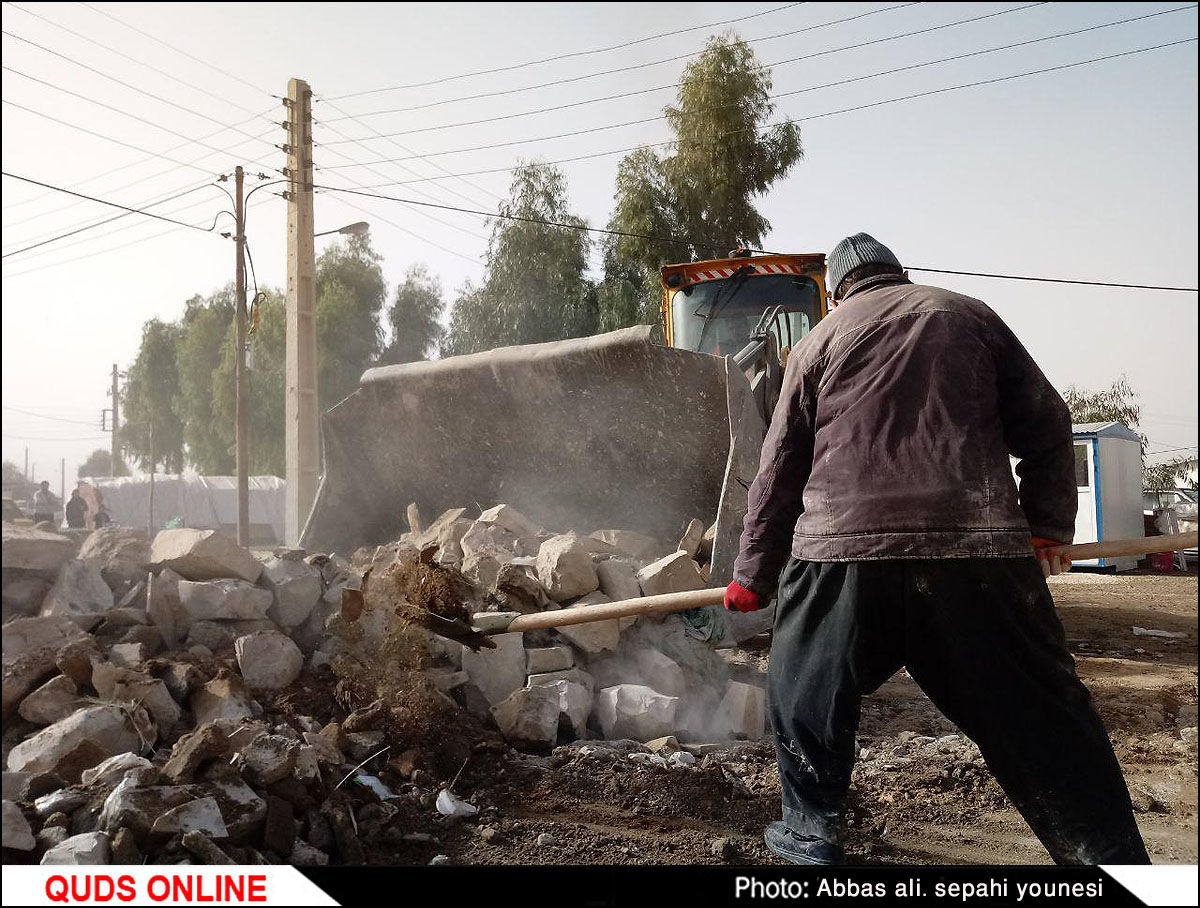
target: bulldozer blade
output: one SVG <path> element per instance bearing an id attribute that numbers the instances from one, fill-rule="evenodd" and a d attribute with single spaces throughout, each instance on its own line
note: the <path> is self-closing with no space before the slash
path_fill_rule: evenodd
<path id="1" fill-rule="evenodd" d="M 730 396 L 750 398 L 749 385 L 740 371 L 719 357 L 652 344 L 650 327 L 642 326 L 587 338 L 507 348 L 441 360 L 375 368 L 364 373 L 358 390 L 324 414 L 322 426 L 325 470 L 300 543 L 311 550 L 351 552 L 358 546 L 391 542 L 406 530 L 406 507 L 414 501 L 422 514 L 435 515 L 455 506 L 486 508 L 506 502 L 552 530 L 633 529 L 671 545 L 692 517 L 710 521 L 722 513 L 725 527 L 740 523 L 746 473 L 741 449 L 731 472 Z M 722 488 L 741 491 L 741 504 L 720 508 Z M 718 546 L 727 563 L 729 543 Z"/>

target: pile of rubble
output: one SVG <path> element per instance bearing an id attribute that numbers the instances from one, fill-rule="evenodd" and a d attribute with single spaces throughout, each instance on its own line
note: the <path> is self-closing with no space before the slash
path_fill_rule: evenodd
<path id="1" fill-rule="evenodd" d="M 680 615 L 609 621 L 493 638 L 497 648 L 475 652 L 425 630 L 422 608 L 485 625 L 491 612 L 521 613 L 703 587 L 706 537 L 703 525 L 694 520 L 675 552 L 631 531 L 552 534 L 505 505 L 471 519 L 452 509 L 426 528 L 410 509 L 412 531 L 390 545 L 360 550 L 351 558 L 286 549 L 252 554 L 216 531 L 164 530 L 152 540 L 137 530 L 109 526 L 83 538 L 5 525 L 3 540 L 3 698 L 4 726 L 3 841 L 5 860 L 50 863 L 360 863 L 371 835 L 425 838 L 421 818 L 458 817 L 475 810 L 449 791 L 471 754 L 513 748 L 546 753 L 558 743 L 591 738 L 696 740 L 763 735 L 762 688 L 730 679 L 730 664 Z"/>

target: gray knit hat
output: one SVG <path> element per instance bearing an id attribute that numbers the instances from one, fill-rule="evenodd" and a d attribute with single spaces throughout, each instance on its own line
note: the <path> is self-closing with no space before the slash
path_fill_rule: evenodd
<path id="1" fill-rule="evenodd" d="M 867 264 L 879 264 L 892 265 L 898 270 L 903 270 L 900 262 L 891 250 L 866 233 L 858 233 L 841 240 L 833 249 L 827 258 L 828 280 L 827 289 L 835 295 L 843 279 L 853 270 Z"/>

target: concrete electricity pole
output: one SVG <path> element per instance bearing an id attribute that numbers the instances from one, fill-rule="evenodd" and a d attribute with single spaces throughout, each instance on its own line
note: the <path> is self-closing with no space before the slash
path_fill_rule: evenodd
<path id="1" fill-rule="evenodd" d="M 288 138 L 286 148 L 288 160 L 286 176 L 290 184 L 285 195 L 288 202 L 288 276 L 286 306 L 286 373 L 285 432 L 286 491 L 285 526 L 288 544 L 296 544 L 315 497 L 320 469 L 320 454 L 315 307 L 315 269 L 313 197 L 311 90 L 305 80 L 290 79 L 286 101 Z"/>
<path id="2" fill-rule="evenodd" d="M 118 365 L 114 363 L 112 367 L 111 388 L 112 407 L 111 452 L 110 474 L 114 477 L 119 475 L 119 404 L 119 372 Z"/>
<path id="3" fill-rule="evenodd" d="M 238 509 L 237 536 L 238 545 L 249 547 L 248 443 L 249 429 L 246 357 L 247 335 L 247 305 L 246 301 L 244 197 L 243 193 L 244 169 L 240 165 L 235 168 L 235 237 L 236 257 L 235 264 L 236 286 L 236 341 L 235 374 L 236 396 L 235 419 L 235 461 Z"/>

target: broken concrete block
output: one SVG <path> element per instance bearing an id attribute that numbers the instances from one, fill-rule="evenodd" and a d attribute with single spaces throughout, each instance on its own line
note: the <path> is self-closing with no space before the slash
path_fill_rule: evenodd
<path id="1" fill-rule="evenodd" d="M 99 569 L 107 585 L 115 591 L 128 589 L 146 577 L 146 565 L 150 559 L 150 543 L 146 531 L 137 528 L 112 525 L 97 529 L 87 536 L 76 557 L 80 560 L 94 563 Z"/>
<path id="2" fill-rule="evenodd" d="M 638 648 L 631 653 L 631 660 L 639 679 L 647 686 L 668 696 L 681 697 L 684 693 L 686 685 L 683 672 L 678 663 L 656 649 L 650 648 Z"/>
<path id="3" fill-rule="evenodd" d="M 217 802 L 213 797 L 202 797 L 187 802 L 164 812 L 154 820 L 150 830 L 152 835 L 166 838 L 196 830 L 200 831 L 215 839 L 224 839 L 229 836 Z"/>
<path id="4" fill-rule="evenodd" d="M 541 527 L 510 505 L 502 504 L 483 511 L 476 522 L 482 524 L 500 527 L 517 538 L 537 536 L 541 531 Z"/>
<path id="5" fill-rule="evenodd" d="M 494 590 L 504 558 L 509 557 L 509 553 L 494 549 L 474 549 L 465 553 L 459 568 L 466 577 L 479 587 Z"/>
<path id="6" fill-rule="evenodd" d="M 605 619 L 607 620 L 561 626 L 554 629 L 574 646 L 589 654 L 594 654 L 607 650 L 614 650 L 619 646 L 621 626 L 618 619 Z M 603 604 L 609 601 L 608 597 L 599 592 L 594 592 L 573 603 L 573 607 Z"/>
<path id="7" fill-rule="evenodd" d="M 562 602 L 588 594 L 598 588 L 599 581 L 591 554 L 576 534 L 571 533 L 551 537 L 542 543 L 538 551 L 536 563 L 538 578 L 553 601 Z"/>
<path id="8" fill-rule="evenodd" d="M 637 577 L 644 595 L 649 596 L 703 589 L 706 584 L 701 576 L 697 565 L 686 552 L 677 551 L 646 566 L 638 572 Z"/>
<path id="9" fill-rule="evenodd" d="M 621 684 L 601 690 L 596 696 L 595 713 L 605 738 L 631 738 L 640 742 L 670 734 L 674 728 L 675 713 L 679 698 L 665 695 L 643 685 Z"/>
<path id="10" fill-rule="evenodd" d="M 262 573 L 262 566 L 250 553 L 224 534 L 214 530 L 180 529 L 167 529 L 159 532 L 151 543 L 149 568 L 154 572 L 167 566 L 192 582 L 227 578 L 238 578 L 254 584 Z"/>
<path id="11" fill-rule="evenodd" d="M 506 608 L 523 613 L 541 611 L 551 604 L 548 594 L 531 569 L 518 564 L 509 563 L 500 565 L 494 585 L 497 595 Z"/>
<path id="12" fill-rule="evenodd" d="M 126 642 L 113 645 L 109 650 L 109 659 L 113 664 L 127 668 L 136 669 L 149 659 L 153 657 L 160 647 L 146 642 Z"/>
<path id="13" fill-rule="evenodd" d="M 35 690 L 23 699 L 18 710 L 22 718 L 39 725 L 49 725 L 66 717 L 74 711 L 79 702 L 76 684 L 65 675 L 58 675 Z"/>
<path id="14" fill-rule="evenodd" d="M 94 627 L 115 604 L 113 592 L 105 582 L 98 567 L 94 563 L 68 559 L 62 566 L 56 582 L 47 594 L 40 613 L 44 616 L 60 616 L 70 618 L 86 630 Z"/>
<path id="15" fill-rule="evenodd" d="M 757 686 L 741 682 L 730 681 L 718 710 L 718 719 L 727 727 L 729 736 L 756 740 L 764 736 L 766 719 L 764 690 Z"/>
<path id="16" fill-rule="evenodd" d="M 505 739 L 515 746 L 533 749 L 550 750 L 556 742 L 560 709 L 558 692 L 553 686 L 538 686 L 515 690 L 501 702 L 493 707 L 491 712 Z"/>
<path id="17" fill-rule="evenodd" d="M 26 772 L 52 771 L 58 762 L 82 742 L 86 741 L 97 746 L 103 753 L 96 763 L 108 756 L 129 751 L 139 752 L 153 742 L 153 736 L 146 733 L 152 728 L 145 712 L 139 708 L 120 707 L 113 705 L 101 705 L 80 709 L 16 745 L 9 754 L 7 764 L 9 771 Z"/>
<path id="18" fill-rule="evenodd" d="M 3 620 L 6 622 L 16 617 L 26 617 L 38 614 L 47 593 L 52 585 L 52 581 L 35 573 L 5 569 L 3 577 L 2 601 L 3 607 Z"/>
<path id="19" fill-rule="evenodd" d="M 110 862 L 110 837 L 104 832 L 92 832 L 72 836 L 47 851 L 39 863 L 43 865 L 104 865 Z"/>
<path id="20" fill-rule="evenodd" d="M 162 681 L 140 672 L 95 660 L 93 664 L 92 684 L 103 699 L 121 703 L 137 703 L 144 707 L 161 730 L 165 732 L 174 726 L 181 716 L 181 710 Z"/>
<path id="21" fill-rule="evenodd" d="M 531 675 L 539 673 L 565 670 L 574 666 L 574 655 L 569 647 L 557 646 L 555 647 L 535 648 L 526 650 L 527 672 Z"/>
<path id="22" fill-rule="evenodd" d="M 55 668 L 56 655 L 66 645 L 92 639 L 68 617 L 31 617 L 15 619 L 3 625 L 2 646 L 3 686 L 3 712 L 5 717 L 33 687 Z"/>
<path id="23" fill-rule="evenodd" d="M 260 582 L 274 593 L 274 600 L 267 615 L 280 626 L 286 628 L 296 627 L 304 623 L 322 596 L 321 571 L 303 562 L 272 557 L 263 562 L 263 572 Z"/>
<path id="24" fill-rule="evenodd" d="M 216 723 L 207 723 L 179 739 L 173 746 L 169 757 L 162 769 L 163 776 L 175 784 L 190 782 L 205 763 L 224 756 L 228 745 L 226 735 Z"/>
<path id="25" fill-rule="evenodd" d="M 467 672 L 472 682 L 484 695 L 493 707 L 525 684 L 526 674 L 526 659 L 522 635 L 518 633 L 497 634 L 491 638 L 496 644 L 496 649 L 481 649 L 478 653 L 465 648 L 462 654 L 462 669 Z"/>
<path id="26" fill-rule="evenodd" d="M 128 771 L 135 769 L 148 769 L 153 767 L 148 759 L 131 752 L 126 752 L 109 758 L 82 773 L 80 780 L 84 786 L 89 786 L 94 784 L 105 785 L 118 783 Z"/>
<path id="27" fill-rule="evenodd" d="M 253 716 L 250 695 L 241 679 L 230 678 L 216 678 L 206 684 L 192 695 L 190 704 L 198 726 L 220 719 L 232 719 L 249 718 Z"/>
<path id="28" fill-rule="evenodd" d="M 2 775 L 3 779 L 3 800 L 20 801 L 27 800 L 31 780 L 34 778 L 34 774 L 30 773 L 4 771 Z"/>
<path id="29" fill-rule="evenodd" d="M 184 611 L 190 621 L 213 620 L 245 620 L 264 619 L 275 598 L 271 592 L 247 581 L 226 579 L 210 581 L 192 581 L 184 580 L 179 582 L 179 598 Z"/>
<path id="30" fill-rule="evenodd" d="M 207 786 L 212 796 L 216 798 L 229 835 L 230 842 L 241 842 L 257 835 L 265 821 L 267 810 L 266 802 L 235 773 L 228 776 L 207 779 Z"/>
<path id="31" fill-rule="evenodd" d="M 36 842 L 28 822 L 18 806 L 8 799 L 2 801 L 2 843 L 4 849 L 11 849 L 19 851 L 30 851 L 34 849 Z"/>
<path id="32" fill-rule="evenodd" d="M 270 785 L 291 775 L 294 769 L 296 760 L 297 743 L 281 735 L 261 733 L 239 751 L 239 758 L 243 769 L 251 781 L 261 785 Z"/>
<path id="33" fill-rule="evenodd" d="M 594 691 L 595 683 L 591 674 L 577 667 L 570 669 L 532 674 L 528 678 L 526 686 L 532 686 L 553 685 L 560 681 L 566 680 L 584 687 L 590 692 Z"/>
<path id="34" fill-rule="evenodd" d="M 111 834 L 121 827 L 129 828 L 139 835 L 147 835 L 155 821 L 168 811 L 202 795 L 204 791 L 198 786 L 169 786 L 140 784 L 138 771 L 127 774 L 105 799 L 98 820 L 98 827 Z"/>
<path id="35" fill-rule="evenodd" d="M 251 689 L 279 690 L 285 687 L 298 677 L 303 666 L 303 655 L 287 635 L 273 631 L 262 631 L 237 638 L 234 646 L 238 665 L 244 679 Z"/>
<path id="36" fill-rule="evenodd" d="M 596 565 L 600 591 L 612 601 L 619 601 L 636 598 L 642 595 L 640 584 L 638 583 L 636 570 L 631 562 L 621 559 L 609 559 Z"/>
<path id="37" fill-rule="evenodd" d="M 693 561 L 697 558 L 705 536 L 705 525 L 698 519 L 692 519 L 688 524 L 682 536 L 677 545 L 677 550 L 685 552 Z"/>
<path id="38" fill-rule="evenodd" d="M 654 560 L 667 548 L 656 540 L 637 532 L 626 530 L 600 530 L 590 534 L 592 538 L 597 539 L 614 547 L 641 562 L 648 562 Z"/>
<path id="39" fill-rule="evenodd" d="M 589 687 L 566 679 L 561 679 L 545 686 L 558 692 L 559 712 L 568 718 L 576 737 L 586 737 L 587 720 L 592 711 L 594 700 L 593 692 Z"/>
<path id="40" fill-rule="evenodd" d="M 470 676 L 464 671 L 451 671 L 443 669 L 428 669 L 425 674 L 441 692 L 448 693 L 455 688 L 470 681 Z"/>
<path id="41" fill-rule="evenodd" d="M 53 532 L 45 532 L 27 527 L 19 527 L 5 522 L 2 527 L 0 550 L 3 571 L 18 570 L 36 572 L 49 579 L 55 579 L 63 564 L 74 556 L 77 549 L 77 543 L 70 538 Z"/>
<path id="42" fill-rule="evenodd" d="M 181 631 L 188 621 L 179 597 L 179 583 L 183 578 L 176 572 L 168 568 L 164 568 L 157 574 L 147 574 L 147 615 L 153 626 L 158 628 L 166 647 L 175 649 L 181 638 Z"/>

